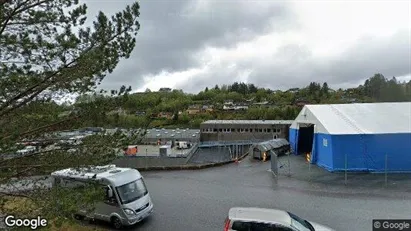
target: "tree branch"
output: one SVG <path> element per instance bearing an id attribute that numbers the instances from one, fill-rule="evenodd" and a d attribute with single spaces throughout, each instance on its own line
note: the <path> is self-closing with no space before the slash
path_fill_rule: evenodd
<path id="1" fill-rule="evenodd" d="M 1 192 L 0 190 L 0 195 L 14 197 L 20 197 L 27 198 L 31 200 L 33 200 L 33 198 L 28 195 L 17 193 L 13 193 Z"/>
<path id="2" fill-rule="evenodd" d="M 11 99 L 5 102 L 0 108 L 0 117 L 16 109 L 14 107 L 7 109 L 4 113 L 4 109 L 11 105 L 13 103 L 27 95 L 31 93 L 38 87 L 45 83 L 52 78 L 63 71 L 64 69 L 68 68 L 72 68 L 75 66 L 70 66 L 80 60 L 83 57 L 89 52 L 97 46 L 94 42 L 90 47 L 89 47 L 84 50 L 82 55 L 80 55 L 76 58 L 51 74 L 42 81 L 36 84 L 15 96 Z M 98 45 L 100 46 L 98 47 L 107 45 L 109 42 L 113 40 L 119 36 L 123 33 L 127 31 L 130 27 L 127 27 L 115 35 L 113 36 L 102 44 Z M 42 90 L 36 93 L 36 95 L 40 94 L 43 90 Z M 44 88 L 45 89 L 50 86 L 51 83 Z M 17 105 L 17 107 L 23 106 L 21 105 Z"/>
<path id="3" fill-rule="evenodd" d="M 0 0 L 0 5 L 4 5 L 6 3 L 12 1 L 10 0 Z"/>
<path id="4" fill-rule="evenodd" d="M 11 22 L 7 24 L 9 25 L 33 25 L 43 23 L 54 23 L 58 22 L 63 23 L 61 22 L 66 22 L 68 21 L 52 20 L 41 20 L 34 22 L 29 22 L 31 23 L 22 21 L 20 22 Z"/>
<path id="5" fill-rule="evenodd" d="M 9 179 L 20 176 L 21 174 L 29 171 L 35 168 L 34 166 L 28 166 L 28 168 L 20 171 L 10 176 L 7 176 L 8 180 Z M 2 168 L 1 166 L 0 169 Z"/>
<path id="6" fill-rule="evenodd" d="M 79 118 L 81 116 L 77 116 L 70 118 L 66 119 L 50 124 L 39 127 L 26 132 L 20 134 L 19 137 L 23 137 L 23 136 L 31 134 L 39 131 L 44 130 L 51 127 L 67 122 L 72 120 L 75 119 Z M 0 140 L 5 140 L 11 137 L 12 137 L 12 135 L 9 135 L 2 137 Z"/>
<path id="7" fill-rule="evenodd" d="M 66 166 L 63 164 L 38 164 L 34 165 L 20 165 L 16 166 L 14 165 L 10 165 L 0 166 L 0 169 L 15 168 L 27 168 L 32 169 L 42 167 L 59 167 Z M 29 170 L 23 170 L 19 172 L 22 173 Z"/>
<path id="8" fill-rule="evenodd" d="M 26 0 L 27 1 L 23 2 L 22 3 L 17 5 L 10 14 L 11 15 L 8 15 L 6 19 L 2 25 L 1 29 L 0 30 L 0 35 L 3 33 L 9 22 L 14 16 L 26 10 L 39 5 L 48 1 L 51 1 L 49 0 L 41 1 L 30 6 L 30 5 L 26 7 L 22 8 L 20 7 L 22 7 L 26 4 L 32 0 Z M 2 5 L 8 2 L 5 0 L 2 4 Z M 19 9 L 20 8 L 22 9 Z"/>

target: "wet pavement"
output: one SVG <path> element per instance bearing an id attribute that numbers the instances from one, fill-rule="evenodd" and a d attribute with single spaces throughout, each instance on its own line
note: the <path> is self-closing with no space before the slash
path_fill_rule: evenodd
<path id="1" fill-rule="evenodd" d="M 192 171 L 143 172 L 148 187 L 154 204 L 154 214 L 143 222 L 129 228 L 128 230 L 202 230 L 206 231 L 223 230 L 224 220 L 230 208 L 236 206 L 252 206 L 284 209 L 292 212 L 306 219 L 330 226 L 337 230 L 346 231 L 353 231 L 372 230 L 372 219 L 385 218 L 409 219 L 411 208 L 411 193 L 380 189 L 376 194 L 374 188 L 363 189 L 336 185 L 332 186 L 303 181 L 290 177 L 280 176 L 277 181 L 269 170 L 270 162 L 263 163 L 252 161 L 247 158 L 238 164 L 232 164 L 221 167 Z M 110 229 L 108 225 L 99 225 L 100 227 Z"/>
<path id="2" fill-rule="evenodd" d="M 273 208 L 277 208 L 290 211 L 306 219 L 327 225 L 337 230 L 346 231 L 353 231 L 372 230 L 372 219 L 410 219 L 411 203 L 411 194 L 406 187 L 382 187 L 378 184 L 366 183 L 360 185 L 360 180 L 347 186 L 334 181 L 341 179 L 341 175 L 328 173 L 314 166 L 310 169 L 311 179 L 315 175 L 323 180 L 305 180 L 307 175 L 304 171 L 305 166 L 299 158 L 290 159 L 291 176 L 286 176 L 288 159 L 279 159 L 284 164 L 281 175 L 276 179 L 269 170 L 270 162 L 263 163 L 246 158 L 238 164 L 233 163 L 225 166 L 199 170 L 142 172 L 154 204 L 154 212 L 151 217 L 139 224 L 128 228 L 128 230 L 168 230 L 172 231 L 189 230 L 202 230 L 206 231 L 223 230 L 224 220 L 230 208 L 236 206 L 247 206 Z M 99 228 L 110 229 L 109 225 L 98 223 Z M 359 178 L 367 181 L 371 180 L 364 176 Z M 397 182 L 391 179 L 390 183 Z M 302 166 L 298 170 L 298 164 Z"/>

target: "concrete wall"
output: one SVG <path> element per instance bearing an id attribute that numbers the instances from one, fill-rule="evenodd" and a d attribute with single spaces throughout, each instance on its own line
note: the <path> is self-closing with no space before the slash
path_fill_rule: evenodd
<path id="1" fill-rule="evenodd" d="M 186 158 L 180 158 L 160 157 L 124 157 L 116 159 L 112 163 L 120 167 L 139 168 L 153 167 L 164 166 L 176 166 L 185 165 L 187 160 Z"/>
<path id="2" fill-rule="evenodd" d="M 279 125 L 256 124 L 218 124 L 220 125 L 212 124 L 202 124 L 200 127 L 200 142 L 209 141 L 224 141 L 247 140 L 269 140 L 275 138 L 282 138 L 289 139 L 289 129 L 290 125 L 278 124 Z"/>

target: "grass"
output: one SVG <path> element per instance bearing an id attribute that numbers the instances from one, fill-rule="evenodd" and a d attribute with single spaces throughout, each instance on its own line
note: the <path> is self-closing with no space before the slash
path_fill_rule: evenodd
<path id="1" fill-rule="evenodd" d="M 72 222 L 63 222 L 63 224 L 62 225 L 58 227 L 52 223 L 52 224 L 47 227 L 47 230 L 54 231 L 102 231 L 103 229 L 97 227 L 89 226 L 85 226 L 78 223 Z"/>
<path id="2" fill-rule="evenodd" d="M 5 201 L 4 205 L 2 207 L 1 212 L 5 214 L 14 214 L 22 216 L 26 215 L 30 215 L 30 213 L 33 213 L 36 209 L 35 203 L 31 200 L 29 198 L 21 197 L 15 197 L 7 196 L 3 198 L 5 199 Z"/>
<path id="3" fill-rule="evenodd" d="M 22 217 L 33 216 L 37 209 L 35 203 L 31 199 L 22 197 L 15 197 L 7 196 L 3 198 L 6 198 L 5 202 L 1 208 L 0 213 L 5 214 L 12 214 L 17 217 L 21 216 Z M 80 223 L 68 219 L 62 222 L 61 226 L 57 226 L 55 221 L 51 221 L 45 230 L 56 231 L 99 231 L 104 229 L 92 226 L 85 226 Z"/>

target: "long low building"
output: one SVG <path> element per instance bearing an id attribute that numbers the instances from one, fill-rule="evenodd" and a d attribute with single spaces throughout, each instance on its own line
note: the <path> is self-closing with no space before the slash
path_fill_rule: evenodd
<path id="1" fill-rule="evenodd" d="M 289 135 L 289 128 L 293 121 L 291 120 L 210 120 L 203 122 L 200 126 L 200 141 L 204 142 L 209 141 L 228 141 L 251 140 L 269 140 L 273 139 L 282 138 L 288 139 Z"/>
<path id="2" fill-rule="evenodd" d="M 411 172 L 411 102 L 402 103 L 372 103 L 317 105 L 305 105 L 291 126 L 289 141 L 295 153 L 309 155 L 310 161 L 330 171 L 339 171 L 344 170 L 382 172 L 386 170 L 390 172 Z"/>

